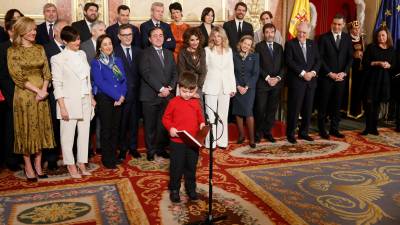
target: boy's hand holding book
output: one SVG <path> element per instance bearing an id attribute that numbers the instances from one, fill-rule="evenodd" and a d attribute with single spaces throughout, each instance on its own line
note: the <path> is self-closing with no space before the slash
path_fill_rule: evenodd
<path id="1" fill-rule="evenodd" d="M 205 123 L 201 123 L 200 126 L 200 130 L 201 130 L 206 126 Z"/>
<path id="2" fill-rule="evenodd" d="M 173 127 L 172 127 L 169 132 L 170 132 L 170 136 L 173 137 L 179 137 L 177 133 L 177 129 Z"/>

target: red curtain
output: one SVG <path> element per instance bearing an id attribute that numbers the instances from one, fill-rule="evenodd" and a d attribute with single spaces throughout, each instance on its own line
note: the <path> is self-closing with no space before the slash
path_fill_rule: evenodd
<path id="1" fill-rule="evenodd" d="M 324 33 L 330 30 L 330 25 L 332 20 L 336 13 L 340 13 L 345 16 L 347 23 L 356 19 L 356 6 L 353 0 L 310 0 L 315 6 L 317 10 L 318 15 L 316 30 L 315 32 L 316 36 L 320 34 Z"/>

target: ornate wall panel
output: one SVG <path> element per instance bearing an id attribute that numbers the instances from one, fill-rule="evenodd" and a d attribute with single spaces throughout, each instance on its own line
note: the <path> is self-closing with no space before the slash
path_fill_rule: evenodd
<path id="1" fill-rule="evenodd" d="M 34 19 L 43 19 L 43 15 L 42 10 L 43 5 L 50 2 L 55 3 L 55 1 L 53 0 L 35 0 L 34 3 L 30 1 L 31 4 L 27 4 L 27 0 L 0 0 L 1 4 L 0 5 L 0 20 L 3 22 L 5 14 L 9 9 L 16 8 L 20 10 L 26 16 L 28 16 Z"/>

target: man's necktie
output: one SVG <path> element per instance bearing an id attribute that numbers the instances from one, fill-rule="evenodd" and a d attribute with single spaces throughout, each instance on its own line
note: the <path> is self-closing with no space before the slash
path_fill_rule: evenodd
<path id="1" fill-rule="evenodd" d="M 272 58 L 273 56 L 273 48 L 271 43 L 268 43 L 268 49 L 271 56 Z"/>
<path id="2" fill-rule="evenodd" d="M 53 24 L 49 24 L 49 39 L 52 40 L 54 39 L 53 28 Z"/>
<path id="3" fill-rule="evenodd" d="M 160 27 L 160 23 L 158 21 L 156 24 L 156 27 Z"/>
<path id="4" fill-rule="evenodd" d="M 157 51 L 159 58 L 162 64 L 162 67 L 164 67 L 164 58 L 162 53 L 162 49 L 158 49 L 155 51 Z"/>
<path id="5" fill-rule="evenodd" d="M 129 64 L 131 64 L 132 60 L 130 53 L 130 48 L 126 48 L 126 56 Z"/>
<path id="6" fill-rule="evenodd" d="M 242 22 L 239 22 L 238 25 L 238 36 L 240 40 L 242 33 Z"/>
<path id="7" fill-rule="evenodd" d="M 335 39 L 336 47 L 339 48 L 340 44 L 340 35 L 338 35 L 340 34 L 336 35 L 336 41 Z"/>
<path id="8" fill-rule="evenodd" d="M 307 54 L 306 43 L 302 43 L 301 46 L 302 52 L 305 60 L 307 63 Z"/>

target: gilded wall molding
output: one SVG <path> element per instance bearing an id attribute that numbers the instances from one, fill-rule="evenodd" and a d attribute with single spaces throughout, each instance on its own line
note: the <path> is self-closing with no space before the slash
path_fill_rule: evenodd
<path id="1" fill-rule="evenodd" d="M 27 17 L 29 17 L 35 20 L 43 20 L 43 14 L 41 10 L 40 14 L 33 14 L 25 13 L 23 14 Z M 0 13 L 0 20 L 4 20 L 6 11 L 3 12 L 5 13 Z M 52 3 L 55 4 L 55 1 L 57 0 L 48 0 L 44 2 L 48 3 Z M 7 10 L 8 12 L 8 9 Z"/>
<path id="2" fill-rule="evenodd" d="M 99 15 L 98 19 L 102 21 L 107 25 L 109 24 L 108 5 L 108 0 L 73 0 L 72 3 L 72 9 L 74 9 L 72 13 L 72 21 L 78 21 L 84 19 L 83 10 L 84 5 L 88 2 L 93 2 L 99 5 L 99 11 L 98 9 Z"/>

